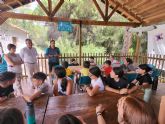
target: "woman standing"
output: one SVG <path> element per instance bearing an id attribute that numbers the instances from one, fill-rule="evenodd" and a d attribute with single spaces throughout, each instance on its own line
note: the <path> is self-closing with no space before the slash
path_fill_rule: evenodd
<path id="1" fill-rule="evenodd" d="M 7 63 L 8 67 L 8 71 L 16 73 L 16 78 L 17 80 L 13 87 L 14 87 L 16 97 L 17 96 L 23 95 L 22 94 L 22 89 L 21 85 L 22 71 L 21 64 L 23 64 L 23 62 L 20 56 L 18 56 L 20 55 L 15 53 L 16 51 L 16 46 L 13 44 L 8 44 L 7 49 L 8 47 L 9 53 L 7 54 L 5 54 L 5 59 Z"/>
<path id="2" fill-rule="evenodd" d="M 50 43 L 50 47 L 46 49 L 46 51 L 45 56 L 48 57 L 49 70 L 50 74 L 52 72 L 52 68 L 57 65 L 59 65 L 60 50 L 58 47 L 55 47 L 55 40 L 51 40 Z"/>

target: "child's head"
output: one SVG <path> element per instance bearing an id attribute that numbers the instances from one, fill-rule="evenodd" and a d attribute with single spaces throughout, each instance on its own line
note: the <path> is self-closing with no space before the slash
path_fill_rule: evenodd
<path id="1" fill-rule="evenodd" d="M 62 64 L 62 65 L 66 70 L 68 67 L 68 62 L 67 61 L 63 61 Z"/>
<path id="2" fill-rule="evenodd" d="M 133 60 L 129 58 L 126 58 L 126 62 L 125 65 L 133 64 Z"/>
<path id="3" fill-rule="evenodd" d="M 0 86 L 4 88 L 6 88 L 14 83 L 16 78 L 16 74 L 12 72 L 3 72 L 5 73 L 1 73 L 0 76 Z"/>
<path id="4" fill-rule="evenodd" d="M 90 56 L 89 60 L 90 58 L 90 62 L 93 62 L 94 61 L 94 57 L 92 56 Z"/>
<path id="5" fill-rule="evenodd" d="M 93 79 L 93 78 L 97 78 L 101 76 L 101 69 L 100 71 L 99 67 L 95 66 L 89 69 L 90 76 L 89 74 L 89 77 Z"/>
<path id="6" fill-rule="evenodd" d="M 83 64 L 84 69 L 85 68 L 89 68 L 90 66 L 90 62 L 88 61 L 84 61 Z"/>
<path id="7" fill-rule="evenodd" d="M 47 77 L 48 76 L 44 73 L 42 72 L 38 72 L 34 74 L 32 78 L 33 82 L 34 85 L 37 86 L 41 85 L 43 82 L 44 84 L 44 82 Z"/>
<path id="8" fill-rule="evenodd" d="M 73 57 L 71 60 L 71 63 L 76 63 L 76 61 Z"/>
<path id="9" fill-rule="evenodd" d="M 58 120 L 58 124 L 82 124 L 82 123 L 79 119 L 74 116 L 70 114 L 68 114 L 61 116 Z"/>
<path id="10" fill-rule="evenodd" d="M 112 71 L 110 73 L 111 78 L 122 78 L 124 74 L 124 72 L 122 68 L 120 67 L 114 67 Z"/>
<path id="11" fill-rule="evenodd" d="M 137 69 L 137 73 L 142 74 L 149 73 L 147 72 L 151 71 L 151 68 L 146 64 L 142 64 L 138 66 L 140 67 Z"/>
<path id="12" fill-rule="evenodd" d="M 65 68 L 60 66 L 56 67 L 55 68 L 55 73 L 57 77 L 58 78 L 62 79 L 61 85 L 62 89 L 62 91 L 66 91 L 67 85 L 66 72 Z"/>
<path id="13" fill-rule="evenodd" d="M 5 108 L 0 110 L 0 116 L 1 114 L 0 119 L 0 123 L 3 124 L 24 124 L 24 119 L 22 114 L 21 111 L 17 110 L 19 109 L 13 108 Z"/>
<path id="14" fill-rule="evenodd" d="M 157 119 L 155 115 L 154 111 L 151 106 L 146 103 L 141 99 L 134 96 L 125 96 L 127 97 L 123 97 L 119 99 L 118 104 L 118 121 L 119 123 L 123 122 L 121 123 L 136 124 L 157 124 Z"/>
<path id="15" fill-rule="evenodd" d="M 111 61 L 110 60 L 106 60 L 104 63 L 105 68 L 106 67 L 110 67 L 111 65 Z"/>
<path id="16" fill-rule="evenodd" d="M 16 46 L 13 44 L 8 44 L 7 46 L 8 50 L 12 53 L 15 53 L 16 49 Z"/>

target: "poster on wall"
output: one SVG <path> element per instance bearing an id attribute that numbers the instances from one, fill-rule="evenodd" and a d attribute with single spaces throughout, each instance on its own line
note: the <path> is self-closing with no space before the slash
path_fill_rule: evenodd
<path id="1" fill-rule="evenodd" d="M 148 50 L 147 48 L 148 54 L 154 54 L 165 55 L 165 24 L 163 25 L 157 25 L 157 29 L 151 30 L 153 31 L 148 31 Z"/>

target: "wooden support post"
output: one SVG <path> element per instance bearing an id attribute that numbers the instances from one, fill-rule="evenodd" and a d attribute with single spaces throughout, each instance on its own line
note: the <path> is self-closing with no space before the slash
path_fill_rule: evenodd
<path id="1" fill-rule="evenodd" d="M 136 33 L 136 46 L 135 57 L 136 58 L 135 61 L 137 64 L 139 60 L 139 53 L 141 44 L 140 40 L 140 36 L 139 38 L 138 33 Z"/>
<path id="2" fill-rule="evenodd" d="M 81 65 L 82 51 L 82 22 L 80 20 L 79 29 L 79 64 Z"/>

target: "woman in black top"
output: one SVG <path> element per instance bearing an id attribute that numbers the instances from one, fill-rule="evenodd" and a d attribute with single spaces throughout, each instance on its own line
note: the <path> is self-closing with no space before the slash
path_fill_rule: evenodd
<path id="1" fill-rule="evenodd" d="M 151 69 L 147 64 L 141 64 L 137 70 L 138 75 L 136 79 L 132 81 L 130 85 L 132 86 L 127 92 L 127 93 L 131 93 L 138 89 L 145 88 L 143 89 L 147 88 L 150 88 L 152 83 L 152 81 L 151 76 L 147 73 L 152 70 Z"/>
<path id="2" fill-rule="evenodd" d="M 124 73 L 123 69 L 120 67 L 117 67 L 113 68 L 113 69 L 110 74 L 110 77 L 107 78 L 105 84 L 106 82 L 105 90 L 113 92 L 120 94 L 123 94 L 123 90 L 122 89 L 127 87 L 128 83 L 127 79 L 126 79 L 123 77 Z"/>

